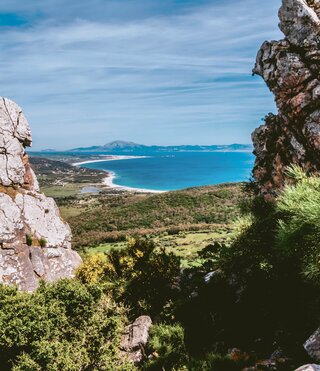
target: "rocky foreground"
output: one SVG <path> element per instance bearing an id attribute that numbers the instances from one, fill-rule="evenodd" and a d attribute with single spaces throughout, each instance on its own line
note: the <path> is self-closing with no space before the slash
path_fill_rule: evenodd
<path id="1" fill-rule="evenodd" d="M 284 0 L 279 12 L 280 22 L 280 27 L 286 38 L 279 41 L 264 42 L 258 54 L 256 64 L 253 72 L 261 76 L 275 96 L 276 103 L 279 111 L 277 115 L 269 114 L 266 118 L 265 124 L 256 129 L 252 136 L 256 155 L 256 161 L 253 173 L 261 192 L 268 197 L 272 197 L 283 187 L 286 177 L 285 168 L 291 164 L 299 164 L 306 172 L 320 171 L 320 31 L 320 0 Z"/>
<path id="2" fill-rule="evenodd" d="M 24 147 L 31 146 L 32 140 L 30 129 L 27 121 L 21 109 L 13 102 L 4 98 L 0 98 L 0 282 L 15 284 L 22 290 L 31 291 L 37 287 L 40 279 L 52 281 L 65 277 L 71 277 L 75 268 L 82 262 L 79 255 L 71 249 L 71 232 L 69 227 L 61 218 L 54 200 L 40 193 L 36 177 L 30 166 L 28 157 Z"/>

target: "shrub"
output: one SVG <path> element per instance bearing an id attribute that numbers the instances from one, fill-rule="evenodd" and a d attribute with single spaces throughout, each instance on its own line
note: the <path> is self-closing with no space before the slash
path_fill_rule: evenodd
<path id="1" fill-rule="evenodd" d="M 47 243 L 46 239 L 43 237 L 42 236 L 39 240 L 39 244 L 42 248 L 46 247 Z"/>
<path id="2" fill-rule="evenodd" d="M 118 348 L 121 332 L 126 321 L 125 312 L 122 306 L 116 305 L 112 299 L 95 286 L 86 286 L 75 280 L 62 280 L 53 284 L 41 283 L 39 288 L 32 294 L 19 292 L 12 287 L 0 286 L 0 358 L 1 370 L 15 370 L 46 370 L 50 371 L 67 370 L 128 370 L 134 368 L 121 359 Z"/>
<path id="3" fill-rule="evenodd" d="M 187 363 L 187 355 L 184 342 L 184 331 L 181 325 L 177 324 L 173 325 L 158 324 L 151 327 L 150 333 L 149 346 L 150 350 L 153 352 L 153 356 L 150 361 L 145 365 L 146 369 L 154 370 L 167 369 L 169 370 L 178 369 Z"/>
<path id="4" fill-rule="evenodd" d="M 176 297 L 177 293 L 176 281 L 180 273 L 180 259 L 171 253 L 167 254 L 165 250 L 157 251 L 155 245 L 151 240 L 141 239 L 136 240 L 131 238 L 127 248 L 119 250 L 114 250 L 109 253 L 108 257 L 114 268 L 117 277 L 122 286 L 119 299 L 123 301 L 132 308 L 133 315 L 139 315 L 147 313 L 152 316 L 161 314 L 165 307 L 168 308 L 168 303 Z"/>
<path id="5" fill-rule="evenodd" d="M 33 238 L 32 235 L 28 234 L 26 236 L 26 243 L 28 246 L 32 246 L 33 242 Z"/>
<path id="6" fill-rule="evenodd" d="M 215 354 L 225 354 L 229 348 L 238 347 L 255 351 L 258 357 L 268 357 L 274 350 L 275 346 L 283 349 L 298 362 L 304 362 L 304 355 L 301 345 L 319 324 L 319 309 L 320 247 L 320 177 L 315 175 L 307 177 L 299 168 L 289 169 L 292 179 L 274 203 L 267 203 L 260 197 L 250 197 L 243 208 L 245 212 L 235 231 L 233 239 L 226 244 L 213 244 L 199 254 L 202 263 L 201 267 L 186 271 L 183 280 L 183 297 L 191 299 L 181 301 L 177 313 L 177 318 L 185 328 L 185 342 L 189 353 L 202 357 L 206 351 Z M 204 277 L 210 272 L 210 278 L 206 283 Z"/>
<path id="7" fill-rule="evenodd" d="M 320 177 L 317 175 L 307 176 L 300 167 L 295 166 L 288 170 L 288 175 L 290 175 L 294 183 L 286 186 L 279 198 L 277 204 L 277 209 L 281 215 L 277 233 L 277 244 L 280 252 L 287 258 L 295 261 L 305 278 L 317 285 L 320 285 Z"/>
<path id="8" fill-rule="evenodd" d="M 106 255 L 102 253 L 96 253 L 98 254 L 93 254 L 85 256 L 83 264 L 78 268 L 76 274 L 77 278 L 82 282 L 86 284 L 95 284 L 104 279 L 112 279 L 115 274 L 115 270 L 113 266 L 109 261 Z"/>

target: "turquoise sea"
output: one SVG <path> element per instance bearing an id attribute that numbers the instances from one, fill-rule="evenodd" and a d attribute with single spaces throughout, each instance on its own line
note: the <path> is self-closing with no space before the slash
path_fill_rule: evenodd
<path id="1" fill-rule="evenodd" d="M 184 152 L 176 153 L 157 153 L 145 158 L 139 158 L 90 163 L 82 165 L 89 168 L 110 171 L 115 173 L 114 184 L 127 187 L 163 191 L 176 190 L 190 187 L 210 185 L 229 182 L 247 181 L 250 177 L 254 161 L 254 156 L 248 152 Z"/>

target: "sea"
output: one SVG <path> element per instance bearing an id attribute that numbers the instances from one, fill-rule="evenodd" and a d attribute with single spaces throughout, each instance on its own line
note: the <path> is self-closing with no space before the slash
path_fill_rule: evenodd
<path id="1" fill-rule="evenodd" d="M 96 162 L 80 165 L 88 168 L 108 171 L 113 174 L 113 184 L 125 187 L 155 191 L 168 191 L 200 186 L 213 185 L 224 183 L 246 181 L 250 179 L 255 157 L 249 152 L 175 152 L 173 153 L 157 153 L 144 157 L 100 162 Z"/>

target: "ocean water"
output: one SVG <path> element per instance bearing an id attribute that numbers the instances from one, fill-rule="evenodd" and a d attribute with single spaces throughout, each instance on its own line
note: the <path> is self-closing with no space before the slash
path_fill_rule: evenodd
<path id="1" fill-rule="evenodd" d="M 162 191 L 177 190 L 190 187 L 199 186 L 212 185 L 222 183 L 244 181 L 249 180 L 254 162 L 254 156 L 248 152 L 183 152 L 181 153 L 158 153 L 146 158 L 140 158 L 99 162 L 82 165 L 89 168 L 115 172 L 114 184 L 127 187 Z"/>

